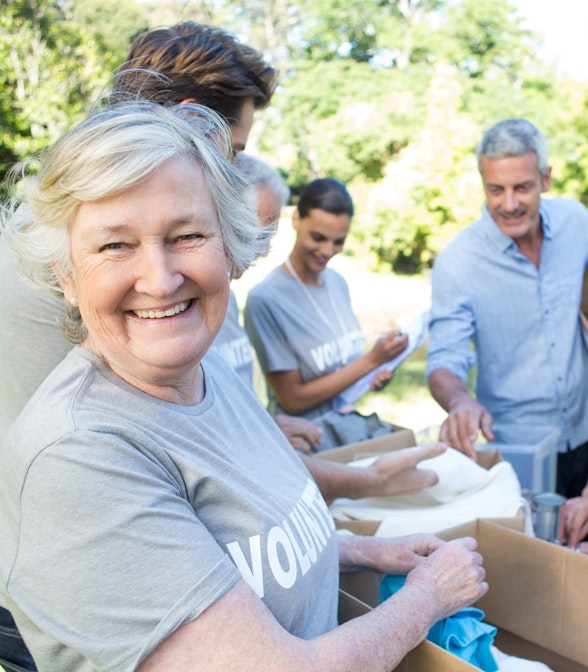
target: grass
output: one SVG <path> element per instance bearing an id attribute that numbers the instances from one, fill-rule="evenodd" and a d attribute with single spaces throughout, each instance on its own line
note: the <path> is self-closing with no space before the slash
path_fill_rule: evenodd
<path id="1" fill-rule="evenodd" d="M 447 415 L 431 397 L 426 381 L 425 373 L 426 369 L 426 346 L 423 346 L 402 363 L 395 372 L 393 380 L 382 391 L 367 393 L 357 404 L 358 410 L 363 413 L 377 412 L 382 419 L 390 421 L 395 424 L 412 429 L 417 435 L 427 433 L 431 427 L 438 427 Z"/>

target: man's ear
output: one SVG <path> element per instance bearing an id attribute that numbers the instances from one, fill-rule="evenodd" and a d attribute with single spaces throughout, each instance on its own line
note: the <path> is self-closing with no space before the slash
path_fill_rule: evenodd
<path id="1" fill-rule="evenodd" d="M 551 185 L 551 172 L 552 170 L 550 165 L 546 170 L 545 173 L 542 178 L 542 190 L 541 188 L 542 193 L 546 192 L 550 189 Z"/>
<path id="2" fill-rule="evenodd" d="M 292 226 L 295 231 L 298 231 L 300 223 L 300 216 L 299 212 L 297 208 L 294 208 L 292 215 Z"/>

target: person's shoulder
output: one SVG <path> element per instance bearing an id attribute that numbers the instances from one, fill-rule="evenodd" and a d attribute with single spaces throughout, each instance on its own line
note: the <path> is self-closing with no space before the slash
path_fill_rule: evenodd
<path id="1" fill-rule="evenodd" d="M 577 241 L 585 240 L 588 235 L 588 211 L 584 205 L 576 199 L 559 197 L 541 199 L 540 213 L 546 229 L 549 234 L 558 238 L 563 235 L 566 238 L 580 236 Z"/>
<path id="2" fill-rule="evenodd" d="M 84 395 L 88 378 L 92 376 L 93 366 L 84 349 L 78 346 L 73 348 L 40 385 L 11 426 L 9 432 L 15 445 L 21 446 L 20 450 L 27 453 L 30 459 L 47 446 L 74 431 L 77 427 L 74 417 L 73 407 L 77 405 L 79 398 Z M 112 396 L 109 401 L 112 405 Z"/>
<path id="3" fill-rule="evenodd" d="M 281 291 L 284 286 L 287 279 L 285 274 L 282 270 L 280 265 L 271 271 L 257 284 L 252 287 L 247 293 L 247 303 L 250 303 L 254 301 L 263 301 L 272 297 Z"/>
<path id="4" fill-rule="evenodd" d="M 588 218 L 588 211 L 583 203 L 582 203 L 576 199 L 563 197 L 552 197 L 548 198 L 542 198 L 541 203 L 541 208 L 545 210 L 555 217 L 562 215 L 570 215 Z"/>
<path id="5" fill-rule="evenodd" d="M 471 248 L 477 249 L 479 245 L 479 240 L 483 233 L 485 225 L 482 218 L 470 223 L 460 230 L 443 248 L 436 257 L 436 263 L 438 260 L 453 259 L 457 256 L 461 257 Z"/>
<path id="6" fill-rule="evenodd" d="M 332 268 L 328 267 L 323 270 L 323 276 L 326 282 L 330 284 L 336 284 L 347 287 L 348 283 L 342 273 Z"/>

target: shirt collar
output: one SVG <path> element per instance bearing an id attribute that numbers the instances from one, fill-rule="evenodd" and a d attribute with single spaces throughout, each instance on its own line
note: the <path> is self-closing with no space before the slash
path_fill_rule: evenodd
<path id="1" fill-rule="evenodd" d="M 503 252 L 517 247 L 512 238 L 502 232 L 490 214 L 485 204 L 482 218 L 486 226 L 486 230 L 490 240 Z M 543 198 L 540 203 L 540 207 L 539 211 L 542 224 L 544 239 L 552 240 L 552 228 L 548 209 L 545 206 Z"/>

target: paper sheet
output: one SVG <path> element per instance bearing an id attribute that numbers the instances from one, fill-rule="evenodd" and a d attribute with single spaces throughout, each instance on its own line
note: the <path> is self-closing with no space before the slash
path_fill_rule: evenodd
<path id="1" fill-rule="evenodd" d="M 348 404 L 352 405 L 361 397 L 365 394 L 370 391 L 370 385 L 373 378 L 378 371 L 384 370 L 393 371 L 406 359 L 423 345 L 427 334 L 429 317 L 429 310 L 416 317 L 405 331 L 408 337 L 408 344 L 404 351 L 395 358 L 383 364 L 359 380 L 339 395 L 342 405 Z"/>

